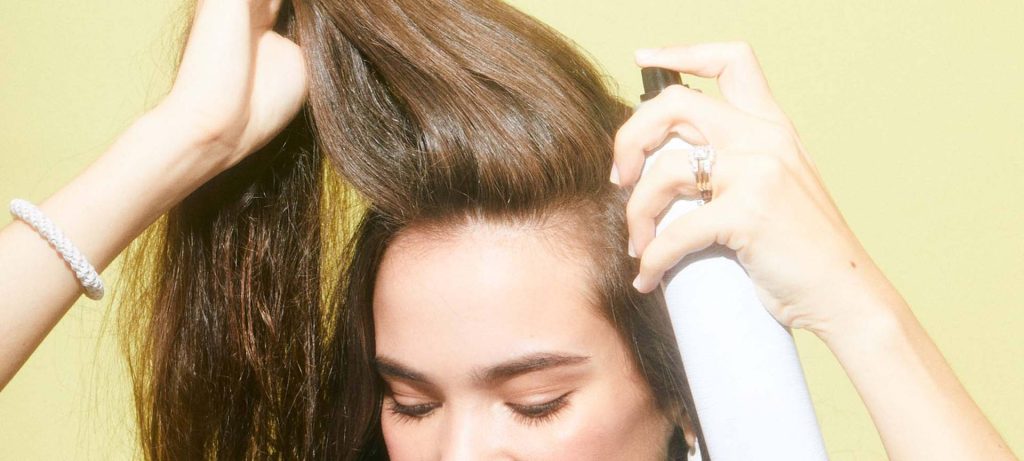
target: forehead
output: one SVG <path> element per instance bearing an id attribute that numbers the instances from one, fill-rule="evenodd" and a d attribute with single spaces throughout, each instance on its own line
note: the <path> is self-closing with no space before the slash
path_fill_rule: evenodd
<path id="1" fill-rule="evenodd" d="M 552 349 L 571 351 L 597 345 L 594 341 L 616 337 L 594 303 L 584 257 L 572 258 L 571 252 L 553 248 L 559 240 L 536 230 L 488 225 L 472 225 L 440 238 L 436 233 L 411 231 L 398 237 L 386 251 L 377 277 L 373 304 L 378 354 L 425 363 L 442 357 L 487 365 L 506 356 Z"/>

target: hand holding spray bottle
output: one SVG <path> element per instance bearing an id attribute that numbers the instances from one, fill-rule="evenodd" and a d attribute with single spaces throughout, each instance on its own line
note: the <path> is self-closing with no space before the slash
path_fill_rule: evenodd
<path id="1" fill-rule="evenodd" d="M 775 320 L 758 299 L 752 281 L 728 247 L 713 245 L 687 256 L 666 274 L 661 284 L 693 397 L 700 429 L 698 445 L 715 461 L 778 460 L 828 460 L 790 329 Z M 645 93 L 636 109 L 670 84 L 682 84 L 680 73 L 669 69 L 648 67 L 641 69 Z M 700 206 L 701 201 L 677 198 L 657 224 L 656 235 L 678 217 Z M 694 147 L 678 136 L 672 135 L 646 158 L 643 175 L 662 152 L 669 150 L 693 151 Z"/>

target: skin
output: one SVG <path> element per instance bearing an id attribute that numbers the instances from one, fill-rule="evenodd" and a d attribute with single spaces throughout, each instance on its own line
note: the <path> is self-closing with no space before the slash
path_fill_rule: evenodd
<path id="1" fill-rule="evenodd" d="M 760 302 L 777 321 L 790 327 L 806 329 L 820 338 L 837 357 L 870 412 L 891 460 L 967 459 L 1016 460 L 1005 442 L 966 391 L 905 300 L 861 245 L 831 198 L 809 152 L 804 147 L 795 127 L 775 100 L 751 46 L 744 42 L 722 42 L 636 50 L 637 65 L 663 67 L 717 81 L 721 99 L 680 85 L 671 85 L 629 118 L 615 135 L 612 182 L 633 189 L 626 209 L 631 244 L 640 260 L 640 271 L 633 285 L 641 292 L 653 291 L 665 272 L 688 254 L 718 243 L 732 249 L 754 282 Z M 655 236 L 656 217 L 677 194 L 696 198 L 695 176 L 689 168 L 687 152 L 670 151 L 658 159 L 650 173 L 639 177 L 648 148 L 659 145 L 668 133 L 675 133 L 693 145 L 711 144 L 718 155 L 711 174 L 713 200 L 669 224 L 664 231 Z"/>
<path id="2" fill-rule="evenodd" d="M 442 238 L 413 229 L 401 235 L 386 251 L 375 286 L 374 313 L 378 371 L 389 387 L 382 410 L 382 426 L 389 454 L 393 460 L 664 460 L 672 427 L 655 405 L 647 385 L 632 362 L 630 354 L 614 328 L 587 299 L 588 281 L 580 265 L 551 247 L 551 239 L 534 230 L 475 224 Z"/>
<path id="3" fill-rule="evenodd" d="M 282 0 L 199 0 L 183 57 L 171 91 L 157 106 L 134 121 L 102 155 L 66 185 L 36 205 L 73 241 L 99 273 L 156 219 L 212 177 L 234 165 L 266 143 L 296 115 L 307 95 L 308 81 L 302 50 L 293 42 L 271 30 Z M 4 387 L 82 293 L 78 281 L 58 254 L 26 224 L 15 219 L 0 231 L 0 312 L 0 390 Z"/>

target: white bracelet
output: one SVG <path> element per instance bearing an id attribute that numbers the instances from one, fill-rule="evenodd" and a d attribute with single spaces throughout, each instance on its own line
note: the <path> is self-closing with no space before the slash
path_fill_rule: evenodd
<path id="1" fill-rule="evenodd" d="M 93 267 L 65 235 L 34 204 L 22 199 L 13 199 L 10 204 L 10 210 L 11 214 L 23 220 L 44 237 L 58 252 L 65 261 L 70 265 L 83 288 L 87 297 L 91 299 L 98 300 L 104 296 L 104 287 L 99 275 Z"/>

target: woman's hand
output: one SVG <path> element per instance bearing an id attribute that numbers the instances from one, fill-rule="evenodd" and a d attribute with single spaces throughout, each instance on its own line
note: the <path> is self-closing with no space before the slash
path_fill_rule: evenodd
<path id="1" fill-rule="evenodd" d="M 304 102 L 308 89 L 308 79 L 302 51 L 295 43 L 272 30 L 281 6 L 281 0 L 199 0 L 181 63 L 171 91 L 157 109 L 167 120 L 202 145 L 211 147 L 203 152 L 218 169 L 226 169 L 264 145 L 294 117 Z"/>
<path id="2" fill-rule="evenodd" d="M 192 29 L 173 88 L 162 102 L 130 125 L 103 155 L 66 185 L 38 205 L 61 229 L 100 272 L 156 219 L 219 171 L 226 169 L 266 143 L 299 112 L 308 87 L 303 56 L 298 46 L 271 30 L 280 8 L 280 0 L 202 0 L 197 6 Z M 0 330 L 0 390 L 8 382 L 82 292 L 80 285 L 66 264 L 38 234 L 19 219 L 0 229 Z"/>
<path id="3" fill-rule="evenodd" d="M 636 53 L 641 67 L 662 67 L 717 80 L 725 101 L 679 85 L 672 85 L 642 106 L 620 129 L 615 140 L 615 174 L 621 187 L 634 186 L 627 208 L 631 244 L 641 259 L 641 272 L 634 283 L 642 293 L 656 288 L 664 273 L 688 254 L 717 243 L 731 248 L 755 283 L 759 298 L 774 317 L 786 326 L 809 329 L 817 334 L 871 313 L 853 312 L 835 299 L 876 285 L 885 280 L 843 218 L 825 188 L 812 159 L 804 149 L 793 126 L 774 99 L 750 46 L 743 42 L 695 44 Z M 686 151 L 665 151 L 647 173 L 640 177 L 646 154 L 674 132 L 691 144 L 711 144 L 718 155 L 712 170 L 713 199 L 673 222 L 655 237 L 656 219 L 678 194 L 692 198 L 699 197 Z"/>

